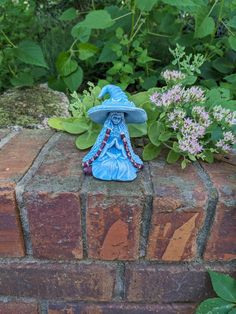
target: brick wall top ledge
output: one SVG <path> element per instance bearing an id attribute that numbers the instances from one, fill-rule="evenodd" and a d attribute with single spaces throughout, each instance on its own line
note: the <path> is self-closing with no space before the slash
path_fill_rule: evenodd
<path id="1" fill-rule="evenodd" d="M 219 260 L 232 260 L 236 258 L 235 236 L 235 166 L 220 162 L 210 165 L 196 163 L 191 165 L 185 171 L 181 170 L 180 165 L 168 165 L 161 158 L 146 164 L 134 182 L 106 182 L 97 180 L 91 177 L 85 177 L 82 171 L 81 162 L 85 152 L 78 151 L 74 144 L 75 137 L 46 130 L 23 130 L 11 138 L 2 147 L 0 154 L 0 214 L 2 218 L 0 222 L 0 256 L 24 256 L 24 243 L 26 247 L 26 253 L 37 258 L 62 260 L 87 258 L 105 260 L 136 260 L 142 258 L 155 261 L 171 262 L 176 261 L 191 261 L 205 259 L 210 261 Z M 0 137 L 9 136 L 6 131 L 0 131 Z M 15 196 L 15 187 L 21 186 Z M 23 228 L 24 242 L 22 236 L 21 227 Z"/>

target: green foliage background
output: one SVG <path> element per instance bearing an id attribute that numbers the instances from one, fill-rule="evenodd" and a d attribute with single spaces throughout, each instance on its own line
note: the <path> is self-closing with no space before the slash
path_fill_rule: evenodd
<path id="1" fill-rule="evenodd" d="M 96 83 L 100 80 L 117 84 L 131 92 L 139 90 L 146 90 L 157 85 L 162 86 L 160 73 L 170 62 L 171 56 L 168 48 L 174 48 L 177 43 L 185 47 L 188 54 L 200 53 L 204 55 L 205 61 L 201 68 L 201 75 L 197 82 L 209 88 L 220 86 L 229 89 L 234 98 L 236 93 L 236 0 L 140 0 L 72 1 L 0 0 L 0 85 L 1 91 L 12 86 L 19 87 L 32 85 L 36 82 L 48 81 L 50 87 L 58 90 L 72 92 L 76 90 L 83 90 L 88 80 Z"/>

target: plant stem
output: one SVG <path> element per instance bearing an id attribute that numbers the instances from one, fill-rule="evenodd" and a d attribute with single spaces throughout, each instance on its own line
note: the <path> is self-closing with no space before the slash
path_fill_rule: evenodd
<path id="1" fill-rule="evenodd" d="M 148 34 L 159 37 L 171 37 L 171 36 L 157 33 L 155 33 L 148 31 L 147 34 Z"/>
<path id="2" fill-rule="evenodd" d="M 2 29 L 1 32 L 7 41 L 13 48 L 17 48 L 17 45 L 16 47 L 5 33 Z"/>
<path id="3" fill-rule="evenodd" d="M 131 14 L 132 14 L 132 12 L 128 12 L 130 13 L 127 13 L 123 15 L 113 19 L 113 21 L 115 21 L 125 17 Z"/>

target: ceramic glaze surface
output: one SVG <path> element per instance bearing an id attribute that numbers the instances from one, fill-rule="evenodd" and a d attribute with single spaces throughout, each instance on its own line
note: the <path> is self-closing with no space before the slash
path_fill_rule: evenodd
<path id="1" fill-rule="evenodd" d="M 103 102 L 102 105 L 91 108 L 88 113 L 93 121 L 103 123 L 104 118 L 106 118 L 102 129 L 94 145 L 88 154 L 83 159 L 83 166 L 85 174 L 91 175 L 92 174 L 95 178 L 103 180 L 126 181 L 131 181 L 135 179 L 137 175 L 137 171 L 143 168 L 143 161 L 134 152 L 132 148 L 128 131 L 126 124 L 127 112 L 129 116 L 129 121 L 142 123 L 146 121 L 146 114 L 144 110 L 135 107 L 133 103 L 129 102 L 127 97 L 120 88 L 112 85 L 107 85 L 102 90 L 100 96 L 102 96 L 109 92 L 111 98 Z"/>

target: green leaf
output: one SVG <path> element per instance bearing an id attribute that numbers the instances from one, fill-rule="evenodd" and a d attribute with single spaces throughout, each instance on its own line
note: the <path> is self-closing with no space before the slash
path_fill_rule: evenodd
<path id="1" fill-rule="evenodd" d="M 141 0 L 136 0 L 136 5 L 139 10 L 143 11 L 147 11 L 147 12 L 151 11 L 154 6 L 155 5 L 157 4 L 159 0 L 147 0 L 149 1 Z"/>
<path id="2" fill-rule="evenodd" d="M 63 80 L 71 92 L 76 91 L 81 84 L 83 80 L 83 71 L 81 67 L 79 65 L 77 69 L 77 70 L 68 76 L 63 78 Z"/>
<path id="3" fill-rule="evenodd" d="M 65 118 L 55 117 L 50 118 L 48 120 L 48 124 L 50 127 L 55 129 L 64 131 L 64 128 L 62 124 L 64 120 L 65 122 Z"/>
<path id="4" fill-rule="evenodd" d="M 29 73 L 20 73 L 15 77 L 10 80 L 13 86 L 18 87 L 28 86 L 32 86 L 34 82 L 32 75 Z"/>
<path id="5" fill-rule="evenodd" d="M 229 42 L 230 47 L 235 51 L 236 51 L 236 36 L 229 36 L 228 40 Z"/>
<path id="6" fill-rule="evenodd" d="M 113 25 L 114 23 L 114 21 L 112 19 L 110 14 L 105 10 L 94 10 L 96 11 L 92 11 L 87 14 L 85 19 L 83 22 L 84 25 L 89 28 L 94 29 L 105 29 Z"/>
<path id="7" fill-rule="evenodd" d="M 167 161 L 169 164 L 173 164 L 174 163 L 180 158 L 181 154 L 173 150 L 170 150 L 167 156 Z"/>
<path id="8" fill-rule="evenodd" d="M 91 33 L 91 29 L 84 25 L 83 22 L 81 22 L 77 24 L 72 28 L 71 33 L 72 37 L 73 37 L 80 40 L 80 41 L 84 43 L 88 41 L 90 37 Z"/>
<path id="9" fill-rule="evenodd" d="M 130 100 L 135 103 L 136 106 L 144 108 L 143 107 L 143 106 L 145 103 L 149 103 L 150 101 L 148 92 L 139 92 L 139 93 L 131 95 Z"/>
<path id="10" fill-rule="evenodd" d="M 90 131 L 86 131 L 86 132 L 78 136 L 76 140 L 76 147 L 82 150 L 89 148 L 94 144 L 96 140 L 98 135 L 99 135 L 99 132 Z"/>
<path id="11" fill-rule="evenodd" d="M 145 102 L 147 103 L 144 103 L 141 107 L 145 110 L 147 114 L 148 120 L 149 123 L 156 120 L 159 114 L 158 109 L 157 107 L 153 105 L 149 102 Z"/>
<path id="12" fill-rule="evenodd" d="M 25 40 L 20 43 L 17 48 L 14 49 L 14 53 L 17 58 L 27 64 L 35 65 L 38 66 L 48 68 L 44 58 L 43 53 L 40 46 L 34 42 L 29 40 Z"/>
<path id="13" fill-rule="evenodd" d="M 181 84 L 184 85 L 192 85 L 196 82 L 197 78 L 197 76 L 187 76 L 183 81 L 182 79 Z"/>
<path id="14" fill-rule="evenodd" d="M 224 274 L 212 271 L 209 271 L 209 272 L 211 279 L 213 288 L 217 295 L 224 300 L 231 302 L 236 302 L 236 280 L 229 276 Z"/>
<path id="15" fill-rule="evenodd" d="M 156 121 L 154 122 L 150 125 L 150 126 L 148 130 L 148 135 L 150 140 L 154 145 L 159 146 L 160 144 L 159 137 L 164 128 L 164 126 L 160 123 Z"/>
<path id="16" fill-rule="evenodd" d="M 67 8 L 69 9 L 65 10 L 59 18 L 60 21 L 70 21 L 77 17 L 77 13 L 75 9 L 76 8 Z"/>
<path id="17" fill-rule="evenodd" d="M 128 124 L 128 128 L 130 136 L 130 137 L 134 138 L 132 137 L 141 137 L 147 134 L 147 124 L 145 123 L 141 124 Z"/>
<path id="18" fill-rule="evenodd" d="M 100 54 L 98 61 L 98 63 L 102 63 L 111 62 L 117 60 L 117 56 L 116 52 L 111 49 L 111 44 L 109 41 L 103 48 Z"/>
<path id="19" fill-rule="evenodd" d="M 150 143 L 145 146 L 142 154 L 143 160 L 147 161 L 155 159 L 159 155 L 161 150 L 161 146 L 158 147 L 154 145 L 151 143 Z"/>
<path id="20" fill-rule="evenodd" d="M 202 302 L 198 307 L 196 311 L 196 314 L 225 314 L 229 313 L 229 310 L 233 308 L 235 305 L 236 304 L 229 303 L 219 298 L 211 298 Z"/>
<path id="21" fill-rule="evenodd" d="M 200 24 L 195 30 L 195 38 L 202 38 L 214 33 L 215 27 L 215 23 L 213 18 L 208 16 L 206 16 L 202 22 Z"/>
<path id="22" fill-rule="evenodd" d="M 228 26 L 236 29 L 236 16 L 234 16 L 234 17 L 230 19 L 227 23 Z"/>
<path id="23" fill-rule="evenodd" d="M 224 57 L 222 57 L 215 59 L 212 63 L 213 68 L 214 68 L 218 71 L 225 74 L 232 72 L 234 69 L 234 64 L 228 58 Z"/>
<path id="24" fill-rule="evenodd" d="M 97 53 L 98 49 L 95 45 L 88 43 L 80 43 L 79 46 L 79 58 L 82 60 L 86 60 L 91 57 Z"/>
<path id="25" fill-rule="evenodd" d="M 164 132 L 162 133 L 161 133 L 158 139 L 159 140 L 163 142 L 168 141 L 170 138 L 172 134 L 171 132 Z"/>
<path id="26" fill-rule="evenodd" d="M 58 57 L 56 61 L 56 66 L 58 73 L 62 76 L 66 76 L 72 73 L 77 69 L 78 65 L 76 61 L 72 59 L 71 60 L 71 56 L 70 52 L 61 52 Z"/>
<path id="27" fill-rule="evenodd" d="M 209 163 L 213 163 L 214 159 L 214 157 L 213 153 L 209 150 L 205 150 L 204 152 L 205 158 L 203 159 Z"/>
<path id="28" fill-rule="evenodd" d="M 89 126 L 86 122 L 84 118 L 78 118 L 71 121 L 66 121 L 62 122 L 62 126 L 66 132 L 73 134 L 79 134 L 83 133 L 88 130 Z"/>
<path id="29" fill-rule="evenodd" d="M 229 75 L 223 78 L 227 81 L 228 82 L 229 82 L 233 84 L 236 84 L 236 74 L 232 74 L 230 75 Z"/>
<path id="30" fill-rule="evenodd" d="M 236 314 L 236 308 L 233 308 L 232 310 L 227 313 L 229 314 Z M 234 304 L 234 306 L 235 306 L 235 305 Z"/>
<path id="31" fill-rule="evenodd" d="M 208 126 L 207 132 L 211 133 L 211 140 L 215 142 L 217 141 L 223 137 L 223 132 L 221 128 L 222 127 L 220 127 L 216 124 L 212 124 L 209 128 Z"/>
<path id="32" fill-rule="evenodd" d="M 157 76 L 153 76 L 155 75 L 144 78 L 144 80 L 141 85 L 143 89 L 144 88 L 146 90 L 147 90 L 151 88 L 156 86 L 157 82 Z"/>

